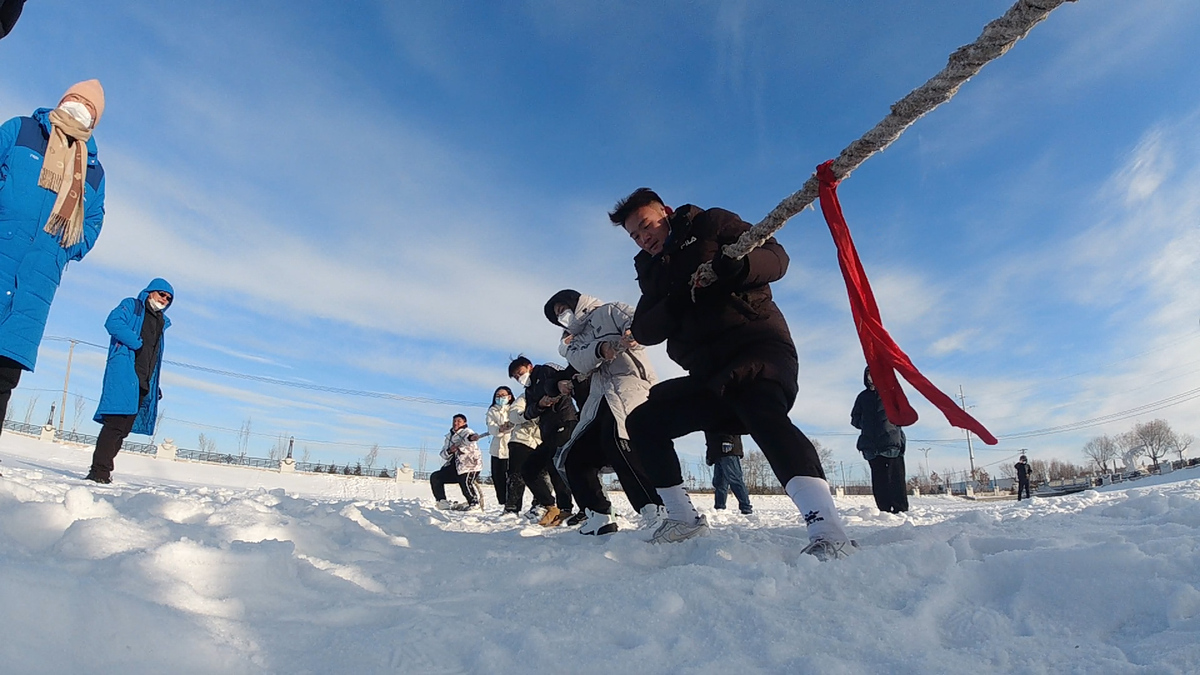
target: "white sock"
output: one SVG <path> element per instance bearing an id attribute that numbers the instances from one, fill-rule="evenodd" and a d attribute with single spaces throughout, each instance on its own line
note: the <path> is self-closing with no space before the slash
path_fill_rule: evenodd
<path id="1" fill-rule="evenodd" d="M 655 488 L 667 511 L 668 519 L 692 523 L 700 515 L 695 509 L 689 496 L 682 484 L 665 488 Z"/>
<path id="2" fill-rule="evenodd" d="M 810 540 L 823 539 L 833 542 L 848 542 L 849 538 L 834 504 L 827 481 L 820 478 L 805 476 L 796 476 L 789 480 L 785 488 L 786 492 L 799 509 L 806 522 Z"/>

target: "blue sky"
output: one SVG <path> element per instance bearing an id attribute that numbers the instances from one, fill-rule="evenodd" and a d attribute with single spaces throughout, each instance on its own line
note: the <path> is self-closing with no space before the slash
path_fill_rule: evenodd
<path id="1" fill-rule="evenodd" d="M 201 431 L 230 452 L 243 419 L 252 422 L 251 454 L 264 455 L 279 434 L 291 434 L 314 461 L 352 461 L 378 442 L 384 461 L 417 462 L 416 447 L 437 445 L 455 411 L 479 421 L 513 354 L 553 360 L 557 331 L 540 314 L 544 299 L 564 286 L 608 300 L 637 301 L 632 242 L 605 217 L 614 202 L 638 186 L 651 185 L 670 203 L 726 207 L 755 223 L 813 171 L 885 115 L 889 105 L 943 67 L 947 56 L 1010 6 L 1005 1 L 900 3 L 354 2 L 337 7 L 313 2 L 90 3 L 38 0 L 0 46 L 0 114 L 4 119 L 55 104 L 68 84 L 97 76 L 107 89 L 107 108 L 96 134 L 108 180 L 107 219 L 95 251 L 66 272 L 46 332 L 105 344 L 102 322 L 110 308 L 160 274 L 177 286 L 166 358 L 231 371 L 337 387 L 477 403 L 469 407 L 386 401 L 287 388 L 167 367 L 162 436 L 193 448 Z M 1200 387 L 1200 301 L 1195 274 L 1200 253 L 1200 75 L 1200 5 L 1188 1 L 1090 2 L 1070 3 L 844 183 L 839 193 L 888 327 L 924 373 L 950 394 L 963 387 L 974 414 L 1003 440 L 995 449 L 976 444 L 978 465 L 1002 465 L 1019 450 L 1078 462 L 1086 439 L 1158 417 L 1199 436 L 1197 400 L 1081 431 L 1005 441 L 1003 436 L 1127 410 Z M 801 352 L 801 394 L 791 416 L 862 478 L 848 413 L 861 384 L 862 360 L 828 231 L 817 212 L 803 212 L 781 231 L 793 265 L 775 290 Z M 925 444 L 934 470 L 967 466 L 964 437 L 913 393 L 922 420 L 909 430 L 912 472 Z M 12 400 L 14 418 L 38 395 L 36 418 L 45 418 L 62 385 L 67 345 L 49 340 Z M 97 398 L 104 354 L 81 346 L 75 353 L 71 391 Z M 682 372 L 656 350 L 660 376 Z M 79 430 L 94 432 L 89 401 Z M 699 446 L 692 437 L 681 446 L 694 462 Z"/>

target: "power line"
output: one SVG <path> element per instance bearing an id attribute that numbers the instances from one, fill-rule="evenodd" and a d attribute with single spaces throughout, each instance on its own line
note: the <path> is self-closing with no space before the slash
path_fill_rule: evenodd
<path id="1" fill-rule="evenodd" d="M 358 443 L 297 437 L 282 433 L 248 432 L 238 429 L 203 423 L 164 415 L 161 419 L 198 428 L 208 429 L 271 439 L 276 439 L 282 436 L 287 436 L 298 442 L 309 444 L 359 448 L 370 448 L 376 446 L 381 450 L 419 451 L 420 447 L 388 445 L 373 443 Z M 60 393 L 61 389 L 21 387 L 21 391 Z M 68 396 L 81 398 L 94 403 L 98 403 L 99 399 L 68 391 Z"/>
<path id="2" fill-rule="evenodd" d="M 391 393 L 335 387 L 324 385 L 287 380 L 208 367 L 195 364 L 164 359 L 164 363 L 178 367 L 221 376 L 279 386 L 344 395 L 415 403 L 461 407 L 478 406 L 477 402 L 402 395 Z M 45 340 L 72 342 L 100 349 L 107 350 L 106 346 L 66 337 L 46 336 Z"/>

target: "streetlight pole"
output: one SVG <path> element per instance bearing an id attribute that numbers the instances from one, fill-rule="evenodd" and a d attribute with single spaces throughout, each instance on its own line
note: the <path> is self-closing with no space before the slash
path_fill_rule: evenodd
<path id="1" fill-rule="evenodd" d="M 970 480 L 975 481 L 976 471 L 974 461 L 973 449 L 971 435 L 971 431 L 965 431 L 969 454 L 970 470 Z M 965 394 L 963 391 L 962 385 L 960 385 L 960 403 L 964 411 L 968 410 L 968 407 L 965 402 Z"/>
<path id="2" fill-rule="evenodd" d="M 73 350 L 78 342 L 72 338 L 70 345 L 63 390 L 62 400 L 60 410 L 60 416 L 58 429 L 60 436 L 64 429 L 65 412 L 67 405 L 67 400 L 69 381 L 73 356 Z"/>

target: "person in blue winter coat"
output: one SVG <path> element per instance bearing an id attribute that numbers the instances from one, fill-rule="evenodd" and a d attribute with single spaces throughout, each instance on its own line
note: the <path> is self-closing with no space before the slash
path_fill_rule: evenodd
<path id="1" fill-rule="evenodd" d="M 82 259 L 92 248 L 100 234 L 104 213 L 105 180 L 92 132 L 104 109 L 104 93 L 99 81 L 90 80 L 71 86 L 55 109 L 38 108 L 31 116 L 11 118 L 0 127 L 0 419 L 2 423 L 12 391 L 17 385 L 23 371 L 33 371 L 51 305 L 67 262 Z"/>
<path id="2" fill-rule="evenodd" d="M 110 483 L 114 460 L 125 438 L 131 433 L 150 435 L 154 433 L 157 415 L 157 404 L 162 395 L 159 382 L 164 344 L 164 332 L 171 324 L 164 312 L 173 301 L 174 289 L 165 279 L 156 278 L 135 298 L 126 298 L 109 315 L 104 325 L 111 337 L 101 399 L 94 420 L 102 424 L 87 479 L 101 483 Z"/>

